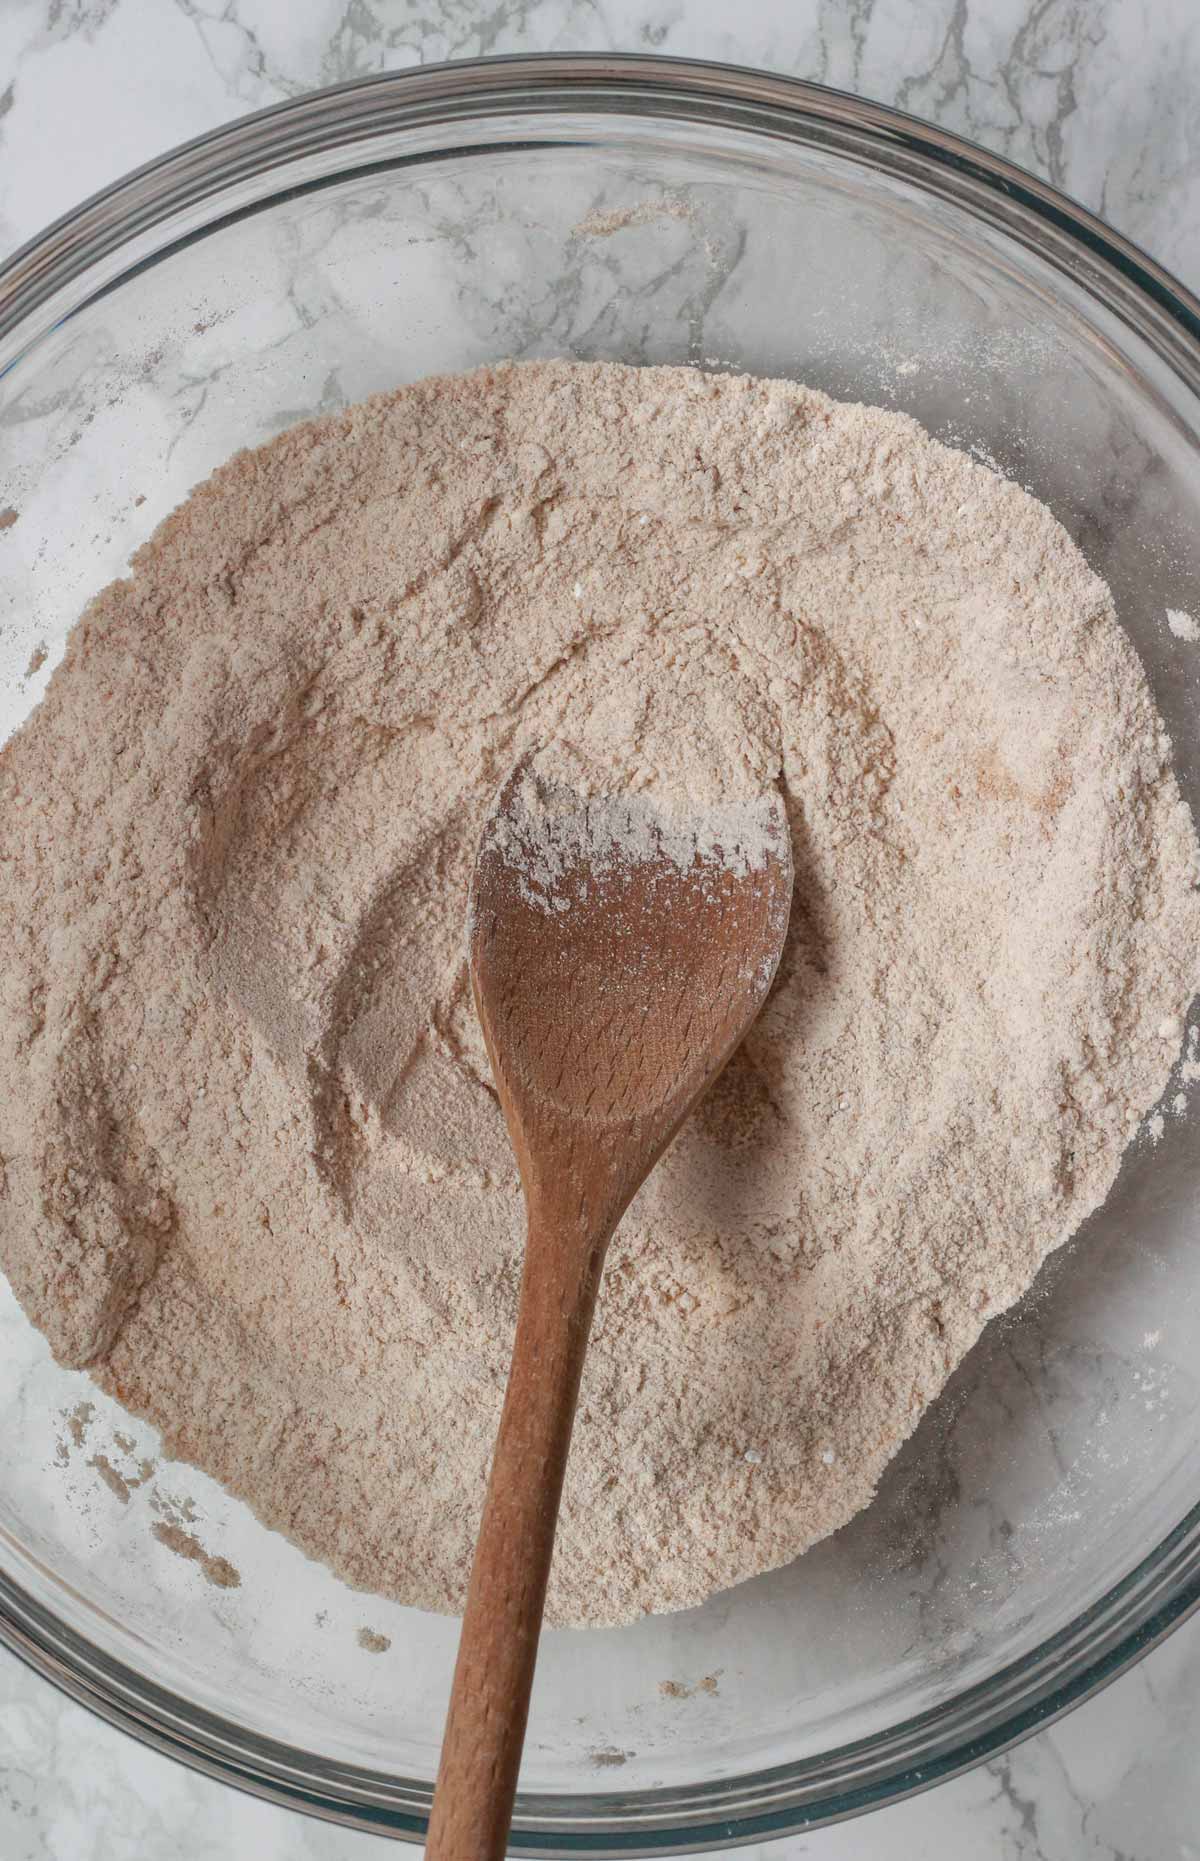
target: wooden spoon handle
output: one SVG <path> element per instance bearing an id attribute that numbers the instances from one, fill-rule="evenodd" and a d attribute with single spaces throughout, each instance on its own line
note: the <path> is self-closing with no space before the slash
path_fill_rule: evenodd
<path id="1" fill-rule="evenodd" d="M 576 1238 L 572 1247 L 531 1214 L 512 1362 L 473 1564 L 425 1852 L 426 1861 L 503 1861 L 514 1801 L 563 1482 L 583 1366 L 604 1253 L 603 1241 L 589 1250 Z"/>

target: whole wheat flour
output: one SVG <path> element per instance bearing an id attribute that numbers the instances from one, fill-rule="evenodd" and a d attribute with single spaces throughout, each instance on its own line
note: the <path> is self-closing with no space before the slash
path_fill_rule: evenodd
<path id="1" fill-rule="evenodd" d="M 718 868 L 741 876 L 761 867 L 789 833 L 782 800 L 770 790 L 741 801 L 717 800 L 706 806 L 701 796 L 693 797 L 687 813 L 642 795 L 581 795 L 579 790 L 542 773 L 546 752 L 539 753 L 525 766 L 510 798 L 489 822 L 483 839 L 518 876 L 522 894 L 546 912 L 567 910 L 570 888 L 565 882 L 583 865 L 596 876 L 658 860 L 682 870 Z"/>
<path id="2" fill-rule="evenodd" d="M 609 1623 L 684 1604 L 794 1556 L 868 1502 L 883 1466 L 979 1333 L 1108 1191 L 1129 1133 L 1165 1085 L 1200 969 L 1196 839 L 1143 674 L 1103 585 L 1037 501 L 901 417 L 782 384 L 671 370 L 546 364 L 426 382 L 288 432 L 203 484 L 84 615 L 36 713 L 0 757 L 0 1260 L 57 1354 L 162 1428 L 168 1452 L 200 1464 L 350 1582 L 437 1610 L 460 1605 L 506 1371 L 523 1241 L 521 1194 L 464 978 L 463 915 L 475 844 L 497 788 L 523 754 L 552 745 L 555 775 L 602 797 L 743 797 L 778 786 L 791 820 L 797 880 L 788 946 L 772 997 L 743 1047 L 635 1202 L 612 1247 L 587 1367 L 552 1583 L 553 1620 Z"/>

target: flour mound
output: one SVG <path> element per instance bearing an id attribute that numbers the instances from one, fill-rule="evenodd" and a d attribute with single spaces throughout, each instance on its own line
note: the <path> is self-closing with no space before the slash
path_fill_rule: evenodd
<path id="1" fill-rule="evenodd" d="M 437 1610 L 461 1606 L 512 1336 L 523 1230 L 520 1190 L 464 976 L 463 920 L 474 847 L 496 791 L 520 758 L 540 749 L 573 788 L 695 815 L 694 798 L 784 795 L 797 868 L 789 941 L 771 999 L 740 1051 L 637 1199 L 612 1246 L 587 1367 L 550 1592 L 555 1622 L 614 1622 L 686 1604 L 797 1555 L 867 1503 L 884 1466 L 981 1330 L 1109 1191 L 1128 1134 L 1162 1090 L 1200 969 L 1196 839 L 1143 674 L 1102 585 L 1044 507 L 906 418 L 780 383 L 601 365 L 537 364 L 426 382 L 290 431 L 202 484 L 82 617 L 42 704 L 0 760 L 0 1262 L 57 1354 L 164 1429 L 167 1451 L 201 1465 L 350 1582 Z"/>

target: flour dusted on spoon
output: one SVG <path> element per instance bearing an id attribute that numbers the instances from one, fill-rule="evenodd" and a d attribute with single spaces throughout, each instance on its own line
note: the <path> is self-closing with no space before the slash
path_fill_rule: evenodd
<path id="1" fill-rule="evenodd" d="M 616 870 L 662 861 L 684 872 L 696 867 L 728 871 L 739 877 L 762 867 L 786 830 L 786 817 L 776 796 L 762 795 L 739 801 L 713 800 L 706 807 L 695 794 L 687 797 L 687 811 L 680 812 L 656 796 L 602 793 L 588 796 L 541 773 L 546 758 L 538 757 L 526 768 L 506 809 L 489 824 L 488 842 L 521 876 L 525 897 L 548 910 L 566 910 L 569 898 L 564 883 L 583 868 L 600 879 Z"/>
<path id="2" fill-rule="evenodd" d="M 427 381 L 286 432 L 202 484 L 84 615 L 37 711 L 0 758 L 0 1263 L 56 1353 L 162 1429 L 167 1452 L 199 1464 L 351 1582 L 427 1608 L 461 1605 L 510 1354 L 524 1231 L 521 1190 L 470 995 L 461 929 L 480 833 L 508 772 L 537 752 L 539 776 L 590 799 L 587 851 L 641 846 L 650 806 L 677 858 L 694 857 L 712 808 L 734 810 L 705 846 L 757 857 L 743 807 L 777 794 L 791 837 L 796 881 L 787 943 L 772 993 L 749 1035 L 634 1202 L 610 1250 L 583 1386 L 549 1594 L 554 1622 L 618 1622 L 681 1606 L 795 1556 L 868 1503 L 883 1468 L 980 1332 L 1109 1192 L 1127 1143 L 1166 1085 L 1200 970 L 1197 840 L 1146 680 L 1107 591 L 1049 512 L 1018 487 L 892 412 L 839 404 L 800 386 L 663 369 L 548 363 Z M 564 859 L 550 820 L 539 882 L 552 890 Z"/>

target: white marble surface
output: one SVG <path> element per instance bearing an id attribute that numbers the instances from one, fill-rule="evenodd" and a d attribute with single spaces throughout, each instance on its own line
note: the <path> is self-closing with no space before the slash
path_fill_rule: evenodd
<path id="1" fill-rule="evenodd" d="M 1192 101 L 1200 84 L 1200 11 L 1191 0 L 737 0 L 407 0 L 0 0 L 0 249 L 7 250 L 105 181 L 186 136 L 322 83 L 436 59 L 526 50 L 649 49 L 771 66 L 890 100 L 956 128 L 1035 168 L 1103 213 L 1195 286 L 1200 285 L 1200 144 Z M 1200 1620 L 1100 1697 L 1004 1758 L 923 1796 L 855 1823 L 745 1854 L 837 1861 L 976 1855 L 1046 1861 L 1200 1861 Z M 306 1822 L 196 1777 L 114 1733 L 8 1659 L 0 1656 L 0 1853 L 6 1861 L 212 1860 L 230 1855 L 364 1861 L 385 1843 Z"/>

